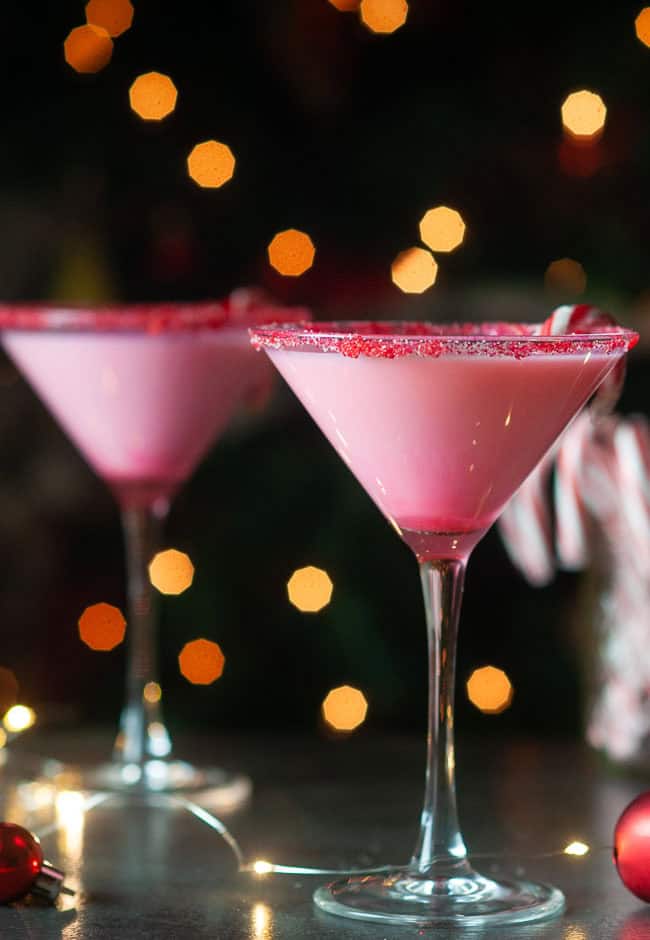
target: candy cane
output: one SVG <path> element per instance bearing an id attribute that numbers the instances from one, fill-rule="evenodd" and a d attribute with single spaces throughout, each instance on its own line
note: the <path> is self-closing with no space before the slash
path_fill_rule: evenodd
<path id="1" fill-rule="evenodd" d="M 542 586 L 550 582 L 554 574 L 555 568 L 552 527 L 547 491 L 553 456 L 549 453 L 524 482 L 516 494 L 509 502 L 498 521 L 500 532 L 507 551 L 512 561 L 533 585 Z"/>
<path id="2" fill-rule="evenodd" d="M 589 558 L 588 541 L 589 515 L 585 504 L 581 476 L 587 444 L 592 431 L 591 422 L 582 413 L 576 419 L 562 437 L 558 449 L 554 482 L 554 494 L 556 529 L 556 549 L 558 558 L 562 567 L 569 570 L 575 570 L 584 567 Z"/>

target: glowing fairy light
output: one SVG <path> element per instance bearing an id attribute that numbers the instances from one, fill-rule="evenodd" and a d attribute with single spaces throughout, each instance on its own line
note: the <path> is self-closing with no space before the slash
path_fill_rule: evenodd
<path id="1" fill-rule="evenodd" d="M 117 37 L 129 29 L 132 24 L 134 13 L 134 9 L 130 0 L 89 0 L 85 8 L 87 23 L 104 29 L 111 37 Z"/>
<path id="2" fill-rule="evenodd" d="M 333 591 L 333 583 L 327 572 L 314 566 L 307 566 L 295 571 L 287 583 L 287 591 L 289 600 L 300 612 L 318 612 L 330 603 Z"/>
<path id="3" fill-rule="evenodd" d="M 544 284 L 547 291 L 554 294 L 561 294 L 573 297 L 583 294 L 587 286 L 587 276 L 583 267 L 580 263 L 570 258 L 561 258 L 549 263 L 544 276 Z"/>
<path id="4" fill-rule="evenodd" d="M 361 22 L 372 32 L 379 34 L 389 34 L 394 32 L 404 24 L 408 15 L 408 3 L 404 0 L 361 0 L 360 9 Z"/>
<path id="5" fill-rule="evenodd" d="M 443 205 L 428 210 L 420 221 L 419 226 L 421 239 L 432 251 L 445 252 L 450 252 L 456 249 L 463 241 L 465 236 L 466 226 L 461 214 L 455 209 Z"/>
<path id="6" fill-rule="evenodd" d="M 589 852 L 590 848 L 586 843 L 579 841 L 573 841 L 566 846 L 563 850 L 564 855 L 581 857 L 586 855 Z"/>
<path id="7" fill-rule="evenodd" d="M 148 568 L 151 584 L 161 593 L 168 595 L 179 595 L 189 588 L 193 581 L 195 569 L 188 555 L 175 549 L 167 549 L 156 554 L 150 563 Z"/>
<path id="8" fill-rule="evenodd" d="M 638 39 L 646 46 L 650 47 L 650 7 L 645 7 L 640 11 L 635 20 L 635 32 Z"/>
<path id="9" fill-rule="evenodd" d="M 265 875 L 271 873 L 274 869 L 273 864 L 265 860 L 256 860 L 253 864 L 253 870 L 256 874 L 261 875 Z"/>
<path id="10" fill-rule="evenodd" d="M 223 672 L 225 664 L 225 657 L 218 644 L 206 639 L 200 638 L 185 644 L 178 657 L 180 672 L 191 684 L 208 685 L 219 679 Z"/>
<path id="11" fill-rule="evenodd" d="M 365 721 L 368 709 L 368 704 L 364 695 L 360 690 L 348 685 L 344 685 L 331 690 L 325 698 L 322 704 L 322 713 L 325 720 L 334 730 L 348 732 L 355 730 Z"/>
<path id="12" fill-rule="evenodd" d="M 141 119 L 149 121 L 160 121 L 173 112 L 176 106 L 178 94 L 175 84 L 169 76 L 158 72 L 148 72 L 137 77 L 130 87 L 129 92 L 130 107 Z"/>
<path id="13" fill-rule="evenodd" d="M 466 687 L 469 700 L 482 712 L 488 714 L 497 714 L 502 712 L 510 706 L 514 693 L 513 687 L 508 677 L 504 671 L 492 666 L 486 666 L 474 670 L 467 682 Z"/>
<path id="14" fill-rule="evenodd" d="M 594 92 L 587 90 L 581 90 L 569 94 L 561 106 L 562 123 L 568 132 L 579 138 L 592 138 L 603 130 L 606 120 L 607 108 L 601 96 Z"/>
<path id="15" fill-rule="evenodd" d="M 97 73 L 111 61 L 113 50 L 113 44 L 109 34 L 103 27 L 87 24 L 71 30 L 64 42 L 64 54 L 65 60 L 71 68 L 80 73 Z"/>
<path id="16" fill-rule="evenodd" d="M 126 628 L 126 621 L 121 611 L 116 607 L 107 603 L 102 602 L 86 607 L 79 619 L 78 624 L 80 638 L 88 647 L 96 651 L 110 651 L 120 644 L 124 639 Z"/>
<path id="17" fill-rule="evenodd" d="M 437 277 L 438 267 L 433 255 L 425 249 L 413 247 L 399 253 L 393 262 L 391 268 L 391 278 L 394 284 L 405 293 L 423 293 L 435 283 Z"/>
<path id="18" fill-rule="evenodd" d="M 216 140 L 208 140 L 195 145 L 187 159 L 187 167 L 189 176 L 200 186 L 204 188 L 219 188 L 229 181 L 234 175 L 236 160 L 229 146 Z"/>
<path id="19" fill-rule="evenodd" d="M 36 720 L 36 714 L 33 709 L 24 705 L 18 704 L 11 707 L 6 713 L 3 718 L 3 723 L 6 730 L 11 733 L 19 733 L 27 730 L 35 724 Z"/>
<path id="20" fill-rule="evenodd" d="M 160 701 L 162 697 L 162 690 L 160 685 L 157 682 L 151 681 L 146 683 L 143 690 L 143 697 L 145 701 L 151 704 L 154 704 Z"/>
<path id="21" fill-rule="evenodd" d="M 274 269 L 284 276 L 299 277 L 313 266 L 315 255 L 315 246 L 310 236 L 304 232 L 296 229 L 289 229 L 276 234 L 269 244 L 267 250 L 269 262 Z"/>

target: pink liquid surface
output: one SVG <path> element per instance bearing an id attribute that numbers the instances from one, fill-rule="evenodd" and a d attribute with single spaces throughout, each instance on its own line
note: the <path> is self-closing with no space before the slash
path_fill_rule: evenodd
<path id="1" fill-rule="evenodd" d="M 254 396 L 270 379 L 270 367 L 251 349 L 245 328 L 228 328 L 152 335 L 135 332 L 4 331 L 2 339 L 5 349 L 97 473 L 107 481 L 124 503 L 170 495 L 190 474 L 246 396 Z"/>
<path id="2" fill-rule="evenodd" d="M 500 355 L 403 356 L 398 358 L 349 357 L 340 353 L 266 348 L 272 361 L 371 497 L 420 557 L 466 555 L 498 516 L 502 508 L 619 358 L 599 352 L 534 355 L 522 358 Z"/>

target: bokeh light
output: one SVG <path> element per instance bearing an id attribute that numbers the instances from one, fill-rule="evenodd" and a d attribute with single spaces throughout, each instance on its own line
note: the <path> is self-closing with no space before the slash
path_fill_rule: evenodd
<path id="1" fill-rule="evenodd" d="M 313 265 L 315 256 L 315 246 L 309 235 L 297 229 L 289 229 L 276 234 L 268 246 L 268 255 L 271 266 L 281 274 L 285 276 L 297 277 L 303 274 Z"/>
<path id="2" fill-rule="evenodd" d="M 360 9 L 361 20 L 370 31 L 381 34 L 391 34 L 405 23 L 408 13 L 408 5 L 407 0 L 361 0 Z"/>
<path id="3" fill-rule="evenodd" d="M 94 651 L 110 651 L 120 644 L 124 638 L 126 627 L 126 621 L 121 611 L 116 607 L 107 603 L 99 602 L 86 608 L 79 619 L 78 626 L 81 640 Z"/>
<path id="4" fill-rule="evenodd" d="M 1 749 L 7 744 L 8 738 L 6 733 L 1 727 L 0 730 L 0 749 Z"/>
<path id="5" fill-rule="evenodd" d="M 215 140 L 208 140 L 195 145 L 187 159 L 188 174 L 198 185 L 204 188 L 219 188 L 231 179 L 234 173 L 236 162 L 235 158 L 229 146 Z"/>
<path id="6" fill-rule="evenodd" d="M 0 714 L 6 713 L 11 706 L 15 704 L 18 696 L 19 685 L 14 673 L 9 669 L 4 667 L 0 667 Z"/>
<path id="7" fill-rule="evenodd" d="M 586 843 L 579 841 L 573 841 L 564 848 L 563 853 L 567 855 L 582 857 L 589 852 L 589 847 Z"/>
<path id="8" fill-rule="evenodd" d="M 143 697 L 145 701 L 151 704 L 154 704 L 160 701 L 162 697 L 162 690 L 160 685 L 156 681 L 151 681 L 146 683 L 143 690 Z"/>
<path id="9" fill-rule="evenodd" d="M 330 4 L 338 10 L 342 12 L 350 12 L 358 10 L 360 5 L 360 0 L 329 0 Z"/>
<path id="10" fill-rule="evenodd" d="M 218 679 L 222 675 L 225 663 L 225 658 L 218 644 L 212 641 L 200 638 L 189 642 L 184 646 L 178 658 L 181 673 L 191 684 L 209 685 Z"/>
<path id="11" fill-rule="evenodd" d="M 465 235 L 466 225 L 461 215 L 457 210 L 443 205 L 428 210 L 420 221 L 419 226 L 421 239 L 432 251 L 451 252 L 462 243 Z"/>
<path id="12" fill-rule="evenodd" d="M 105 67 L 111 60 L 113 49 L 113 43 L 107 31 L 101 27 L 88 24 L 74 28 L 64 41 L 64 56 L 67 63 L 76 71 L 80 73 L 96 73 Z"/>
<path id="13" fill-rule="evenodd" d="M 605 124 L 607 109 L 601 96 L 589 90 L 581 90 L 569 94 L 561 106 L 562 121 L 565 128 L 568 132 L 579 138 L 592 138 L 603 130 Z"/>
<path id="14" fill-rule="evenodd" d="M 160 593 L 168 595 L 179 595 L 189 588 L 192 584 L 195 570 L 190 558 L 186 553 L 173 549 L 167 549 L 156 554 L 149 565 L 149 575 L 151 583 Z"/>
<path id="15" fill-rule="evenodd" d="M 486 666 L 474 670 L 467 682 L 467 692 L 469 700 L 481 711 L 487 714 L 497 714 L 507 709 L 511 703 L 514 692 L 511 682 L 504 671 L 492 666 Z"/>
<path id="16" fill-rule="evenodd" d="M 3 723 L 6 730 L 12 733 L 19 733 L 29 729 L 36 723 L 36 712 L 31 708 L 21 704 L 16 704 L 7 711 L 3 718 Z"/>
<path id="17" fill-rule="evenodd" d="M 360 690 L 348 685 L 344 685 L 331 690 L 325 698 L 322 704 L 322 711 L 324 719 L 334 730 L 348 732 L 355 730 L 365 721 L 368 709 L 368 704 L 364 695 Z"/>
<path id="18" fill-rule="evenodd" d="M 432 254 L 425 249 L 414 247 L 405 250 L 398 254 L 391 266 L 391 277 L 394 284 L 405 293 L 422 293 L 433 285 L 437 279 L 438 266 Z"/>
<path id="19" fill-rule="evenodd" d="M 134 9 L 130 0 L 89 0 L 85 8 L 87 23 L 101 27 L 112 37 L 117 37 L 129 29 L 133 22 Z"/>
<path id="20" fill-rule="evenodd" d="M 552 261 L 548 266 L 544 276 L 545 289 L 551 294 L 575 297 L 584 293 L 587 285 L 587 277 L 584 269 L 580 263 L 570 258 L 563 258 Z"/>
<path id="21" fill-rule="evenodd" d="M 645 45 L 650 47 L 650 7 L 645 7 L 640 11 L 635 20 L 635 30 L 637 38 Z"/>
<path id="22" fill-rule="evenodd" d="M 327 572 L 314 566 L 308 566 L 295 570 L 287 583 L 287 590 L 289 601 L 299 610 L 303 612 L 318 612 L 330 603 L 333 590 L 333 583 Z"/>
<path id="23" fill-rule="evenodd" d="M 172 113 L 176 106 L 178 93 L 175 84 L 169 76 L 153 71 L 138 76 L 131 85 L 129 91 L 130 106 L 135 113 L 144 120 L 151 121 L 160 121 Z"/>
<path id="24" fill-rule="evenodd" d="M 260 859 L 255 861 L 253 865 L 253 869 L 256 874 L 262 875 L 267 874 L 273 871 L 273 864 L 265 860 Z"/>

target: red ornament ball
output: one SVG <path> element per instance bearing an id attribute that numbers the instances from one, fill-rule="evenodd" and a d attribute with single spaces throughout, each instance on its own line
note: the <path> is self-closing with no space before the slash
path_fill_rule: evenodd
<path id="1" fill-rule="evenodd" d="M 16 824 L 0 822 L 0 903 L 5 903 L 22 897 L 29 891 L 41 870 L 44 858 L 40 842 L 30 832 Z"/>
<path id="2" fill-rule="evenodd" d="M 620 877 L 626 887 L 635 895 L 646 902 L 650 902 L 650 791 L 638 796 L 625 810 L 620 817 L 615 828 L 613 858 Z"/>

